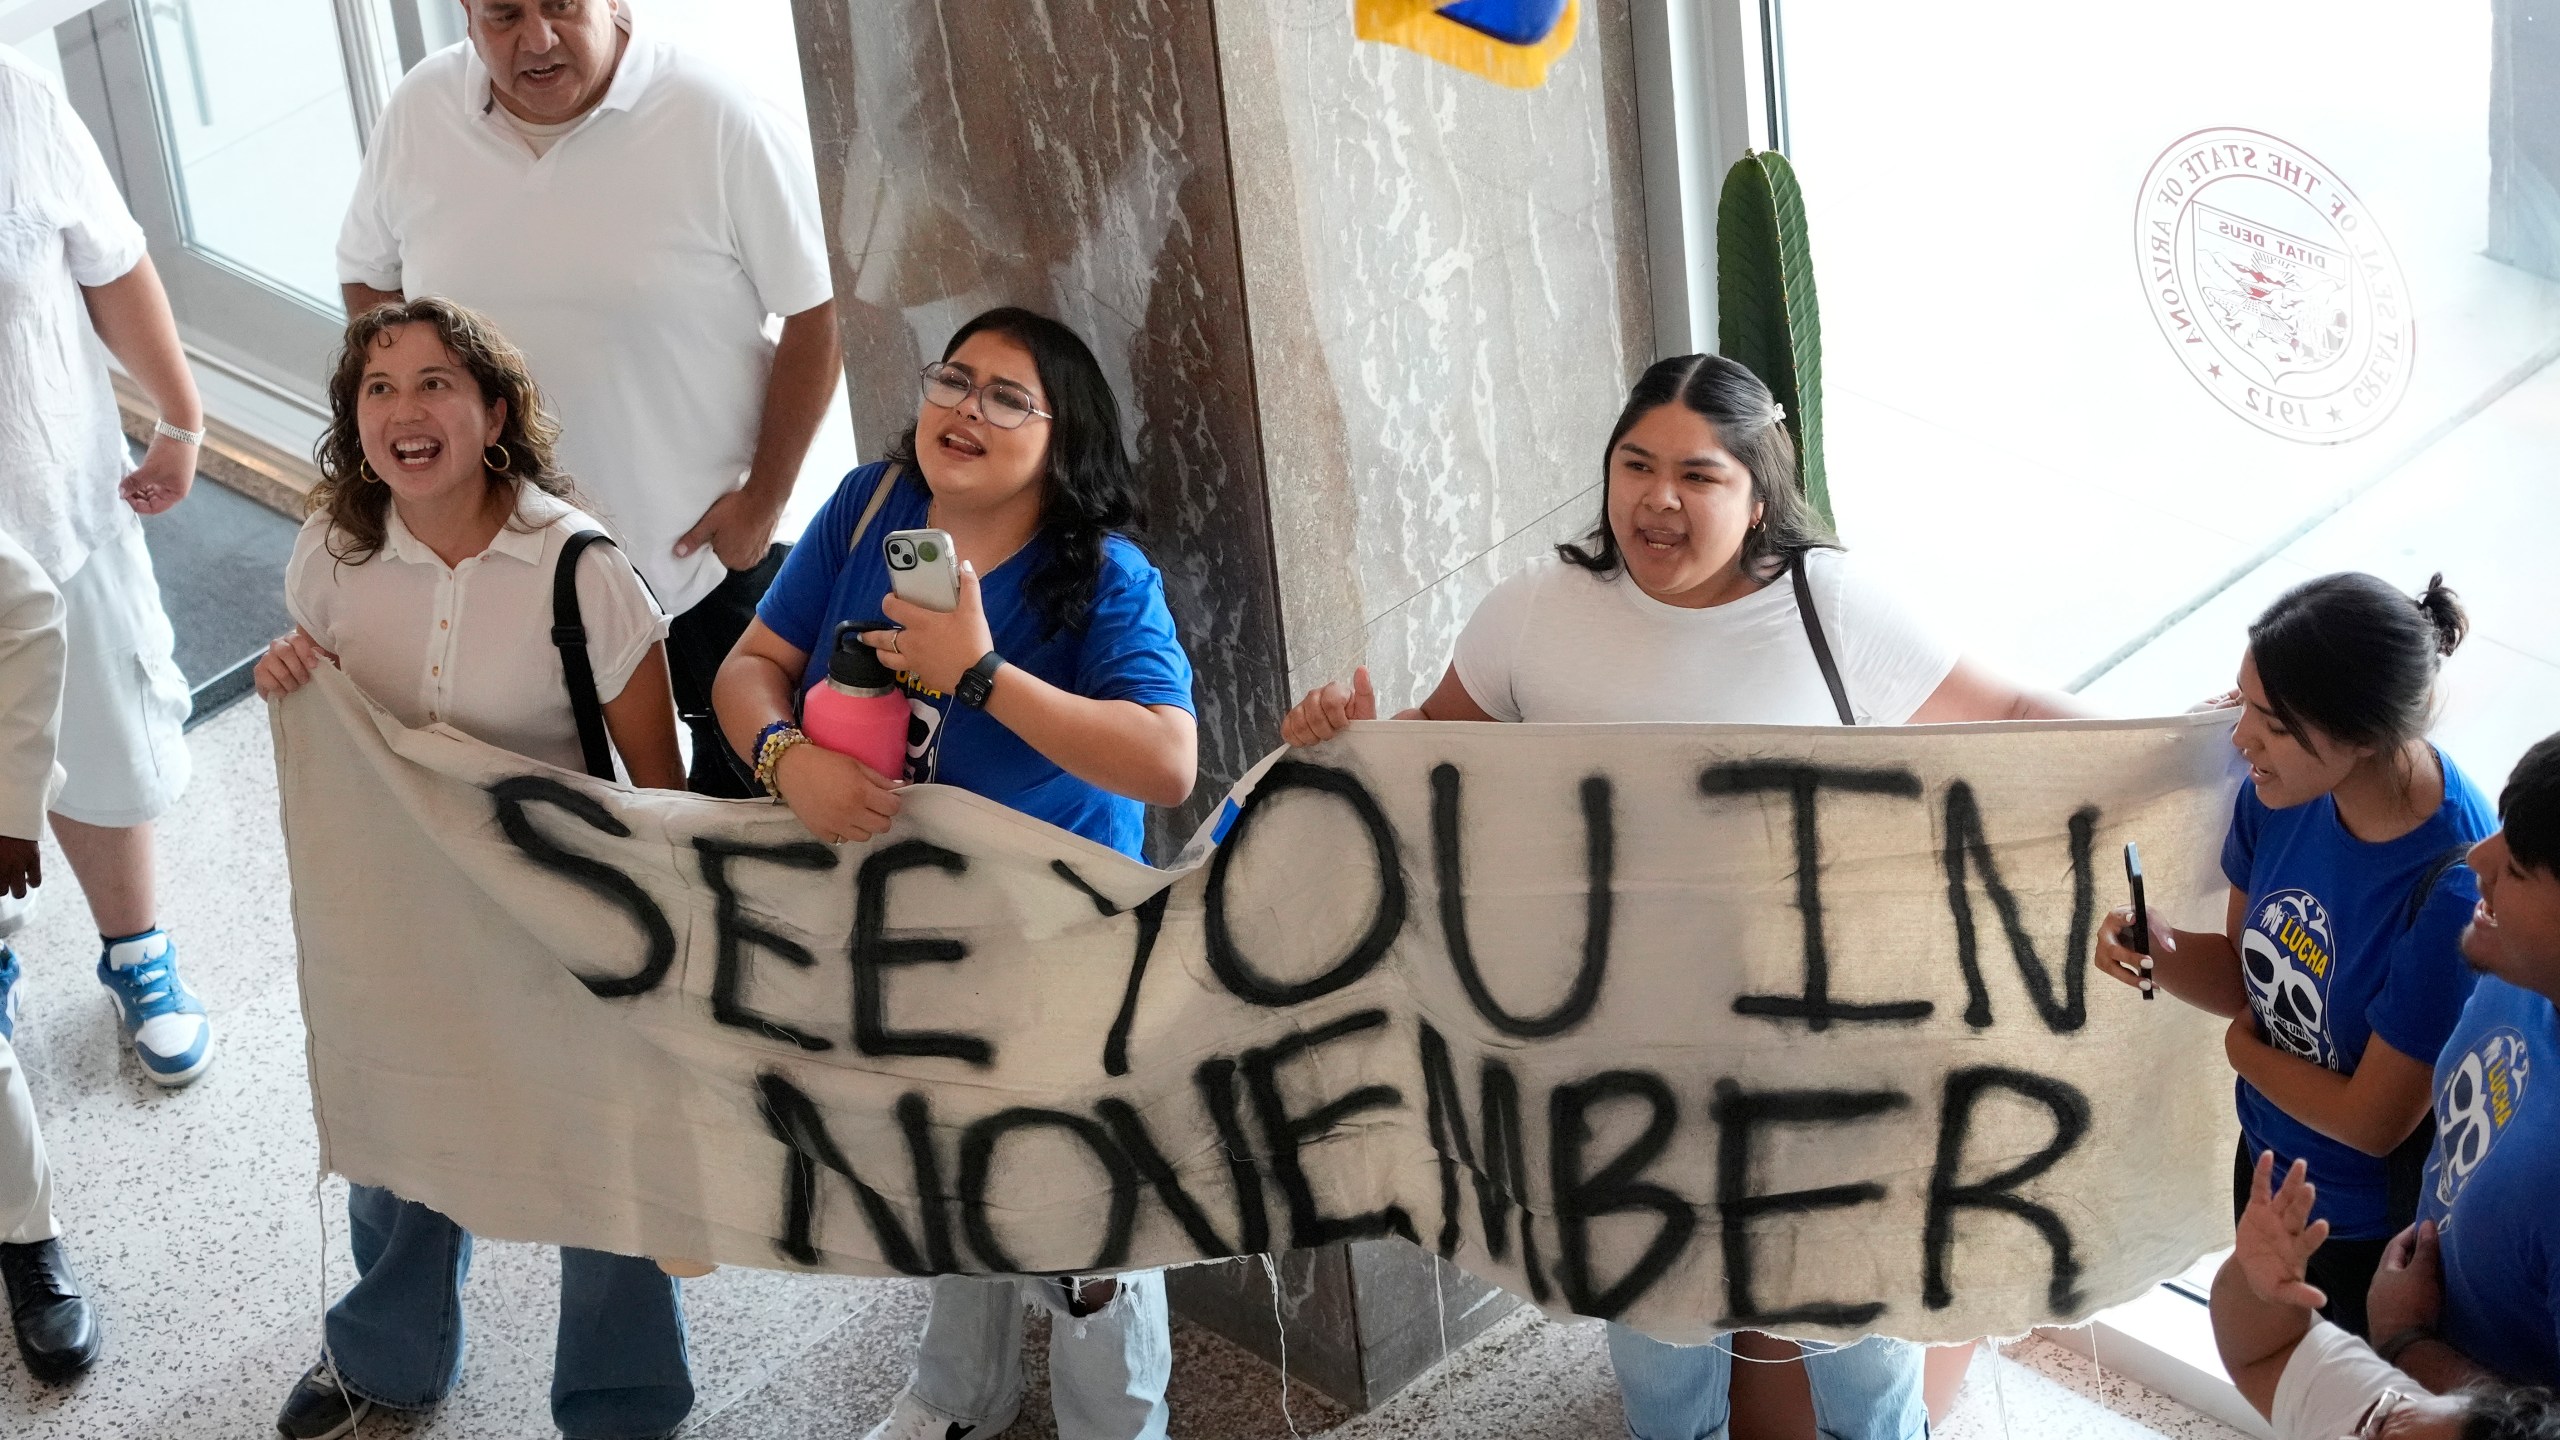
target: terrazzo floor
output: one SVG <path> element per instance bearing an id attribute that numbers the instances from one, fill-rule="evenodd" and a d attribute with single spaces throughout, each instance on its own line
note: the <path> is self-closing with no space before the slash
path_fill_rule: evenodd
<path id="1" fill-rule="evenodd" d="M 317 1351 L 323 1298 L 349 1282 L 342 1184 L 317 1177 L 265 707 L 252 700 L 217 717 L 190 736 L 197 780 L 162 826 L 162 911 L 217 1028 L 218 1062 L 193 1088 L 165 1094 L 144 1080 L 120 1045 L 111 1008 L 91 977 L 95 940 L 67 865 L 48 847 L 44 901 L 18 943 L 31 977 L 19 1038 L 57 1174 L 58 1214 L 104 1320 L 108 1348 L 93 1372 L 71 1387 L 41 1387 L 0 1350 L 0 1435 L 18 1440 L 243 1440 L 270 1434 L 274 1407 Z M 1177 1325 L 1173 1434 L 1222 1440 L 1597 1437 L 1622 1434 L 1598 1325 L 1511 1317 L 1387 1407 L 1354 1419 L 1303 1386 L 1284 1387 L 1272 1367 L 1208 1333 Z M 687 1287 L 699 1403 L 684 1433 L 705 1440 L 859 1437 L 901 1383 L 926 1304 L 922 1285 L 727 1269 Z M 463 1384 L 437 1412 L 367 1422 L 364 1436 L 509 1440 L 550 1435 L 546 1394 L 558 1280 L 547 1250 L 494 1242 L 479 1248 L 465 1308 L 472 1341 Z M 2222 1440 L 2234 1433 L 2032 1338 L 1979 1365 L 1945 1434 L 1959 1440 L 2162 1436 Z M 1049 1438 L 1041 1333 L 1035 1325 L 1025 1417 L 1009 1435 Z"/>

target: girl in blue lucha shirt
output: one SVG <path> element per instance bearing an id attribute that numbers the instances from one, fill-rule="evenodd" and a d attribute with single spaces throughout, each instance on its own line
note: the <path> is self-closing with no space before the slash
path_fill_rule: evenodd
<path id="1" fill-rule="evenodd" d="M 1136 857 L 1143 843 L 1145 805 L 1180 805 L 1197 778 L 1192 676 L 1152 563 L 1120 530 L 1137 519 L 1137 490 L 1111 389 L 1092 353 L 1065 325 L 1025 311 L 1001 308 L 970 321 L 922 374 L 918 421 L 881 462 L 854 471 L 799 541 L 718 678 L 714 701 L 725 733 L 767 784 L 822 841 L 864 840 L 888 827 L 901 783 L 930 781 L 962 787 Z M 1096 1281 L 940 1276 L 912 1380 L 868 1440 L 995 1434 L 1013 1420 L 1023 1383 L 1019 1366 L 1025 1298 L 1076 1322 L 1051 1326 L 1051 1393 L 1059 1434 L 1082 1440 L 1161 1440 L 1171 1356 L 1163 1279 L 1154 1272 Z M 855 759 L 807 744 L 794 725 L 798 700 L 826 676 L 830 641 L 839 622 L 886 616 L 897 628 L 865 632 L 913 707 L 906 775 L 877 775 Z M 892 531 L 930 526 L 948 532 L 963 562 L 956 610 L 928 611 L 894 597 L 880 541 Z"/>
<path id="2" fill-rule="evenodd" d="M 2305 1159 L 2330 1236 L 2310 1262 L 2309 1280 L 2330 1298 L 2326 1318 L 2362 1335 L 2367 1287 L 2388 1240 L 2412 1218 L 2428 1143 L 2432 1067 L 2473 986 L 2457 945 L 2478 893 L 2459 855 L 2497 825 L 2476 786 L 2426 738 L 2438 665 L 2464 637 L 2466 619 L 2439 575 L 2415 601 L 2370 574 L 2342 573 L 2311 580 L 2282 596 L 2251 626 L 2234 699 L 2244 709 L 2232 739 L 2250 768 L 2222 850 L 2231 890 L 2220 931 L 2176 930 L 2151 913 L 2155 981 L 2171 994 L 2232 1021 L 2227 1037 L 2243 1133 L 2235 1171 L 2235 1213 L 2244 1206 L 2256 1155 L 2272 1150 L 2278 1171 Z M 2130 983 L 2141 961 L 2120 943 L 2131 914 L 2123 909 L 2100 930 L 2098 968 Z"/>

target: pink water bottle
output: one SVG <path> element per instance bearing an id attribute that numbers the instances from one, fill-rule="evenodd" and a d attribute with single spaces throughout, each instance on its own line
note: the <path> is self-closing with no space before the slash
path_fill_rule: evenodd
<path id="1" fill-rule="evenodd" d="M 892 783 L 904 779 L 911 710 L 909 702 L 875 652 L 858 639 L 862 630 L 890 628 L 885 620 L 843 622 L 837 627 L 827 678 L 809 691 L 803 702 L 802 730 L 822 748 L 853 757 Z"/>

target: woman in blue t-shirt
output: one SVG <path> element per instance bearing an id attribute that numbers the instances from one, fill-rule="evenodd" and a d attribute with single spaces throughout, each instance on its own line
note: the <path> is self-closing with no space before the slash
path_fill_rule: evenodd
<path id="1" fill-rule="evenodd" d="M 2328 1319 L 2363 1335 L 2366 1290 L 2388 1240 L 2411 1219 L 2428 1144 L 2432 1068 L 2472 989 L 2457 943 L 2478 896 L 2460 855 L 2497 825 L 2475 785 L 2425 738 L 2440 658 L 2453 652 L 2468 627 L 2454 595 L 2437 575 L 2415 601 L 2370 574 L 2339 573 L 2308 581 L 2280 597 L 2251 627 L 2234 700 L 2244 708 L 2232 741 L 2250 767 L 2222 852 L 2231 892 L 2221 932 L 2177 930 L 2151 914 L 2154 977 L 2163 990 L 2233 1022 L 2226 1037 L 2243 1133 L 2235 1175 L 2235 1212 L 2244 1206 L 2256 1154 L 2273 1150 L 2278 1169 L 2306 1160 L 2331 1237 L 2312 1260 L 2308 1279 L 2329 1296 Z M 2129 909 L 2101 927 L 2096 959 L 2100 970 L 2133 984 L 2141 959 L 2120 944 Z"/>
<path id="2" fill-rule="evenodd" d="M 903 782 L 954 784 L 1133 856 L 1141 853 L 1145 805 L 1179 805 L 1197 779 L 1192 676 L 1152 563 L 1120 530 L 1137 522 L 1138 493 L 1111 388 L 1086 344 L 1057 321 L 1010 307 L 982 314 L 955 333 L 941 360 L 924 368 L 918 421 L 882 462 L 854 470 L 800 539 L 718 677 L 713 699 L 724 732 L 765 783 L 822 841 L 864 840 L 889 826 Z M 1161 1440 L 1171 1356 L 1162 1276 L 1151 1271 L 1103 1281 L 939 1276 L 913 1379 L 869 1440 L 997 1432 L 1012 1421 L 1022 1388 L 1019 1356 L 1025 1297 L 1076 1323 L 1051 1326 L 1051 1395 L 1060 1433 L 1100 1440 Z M 905 690 L 914 714 L 905 776 L 885 776 L 808 742 L 796 727 L 798 701 L 822 679 L 837 624 L 885 616 L 896 628 L 862 632 Z M 962 561 L 958 608 L 946 614 L 894 597 L 880 542 L 892 531 L 930 526 L 948 532 Z"/>

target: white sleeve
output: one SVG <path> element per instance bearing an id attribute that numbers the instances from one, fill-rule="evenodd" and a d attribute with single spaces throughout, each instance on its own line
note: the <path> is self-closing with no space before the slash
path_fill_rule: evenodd
<path id="1" fill-rule="evenodd" d="M 396 90 L 365 150 L 338 239 L 336 257 L 338 280 L 394 293 L 403 291 L 403 267 L 399 238 L 390 218 L 389 189 L 395 181 L 384 172 L 394 169 L 403 129 L 400 123 L 400 92 Z"/>
<path id="2" fill-rule="evenodd" d="M 1543 562 L 1496 585 L 1473 612 L 1457 640 L 1451 663 L 1462 685 L 1477 705 L 1496 720 L 1515 723 L 1523 717 L 1513 684 L 1518 646 L 1551 563 Z"/>
<path id="3" fill-rule="evenodd" d="M 2355 1434 L 2369 1409 L 2386 1389 L 2414 1397 L 2428 1393 L 2423 1385 L 2382 1360 L 2364 1341 L 2325 1321 L 2316 1320 L 2295 1348 L 2278 1382 L 2270 1420 L 2278 1440 L 2338 1440 Z"/>
<path id="4" fill-rule="evenodd" d="M 43 125 L 50 143 L 41 143 L 51 173 L 48 186 L 60 198 L 65 218 L 61 228 L 67 265 L 76 283 L 86 288 L 108 284 L 130 273 L 148 252 L 144 233 L 133 218 L 91 132 L 59 91 L 44 83 L 39 103 L 49 114 Z"/>
<path id="5" fill-rule="evenodd" d="M 332 603 L 336 590 L 337 561 L 328 553 L 326 542 L 331 526 L 326 514 L 309 516 L 299 531 L 285 573 L 285 603 L 288 616 L 322 648 L 334 654 L 340 649 L 331 620 Z"/>
<path id="6" fill-rule="evenodd" d="M 56 756 L 66 649 L 61 598 L 43 570 L 15 540 L 0 532 L 0 835 L 23 840 L 38 840 L 62 777 Z"/>
<path id="7" fill-rule="evenodd" d="M 1906 723 L 1953 670 L 1960 653 L 1936 634 L 1908 605 L 1868 582 L 1854 562 L 1836 551 L 1816 551 L 1810 556 L 1812 587 L 1826 634 L 1836 654 L 1851 703 L 1861 725 Z"/>
<path id="8" fill-rule="evenodd" d="M 599 699 L 608 703 L 619 697 L 653 645 L 666 636 L 670 623 L 618 545 L 592 544 L 579 556 L 577 583 L 581 619 L 588 636 L 587 644 Z"/>
<path id="9" fill-rule="evenodd" d="M 734 137 L 721 181 L 732 243 L 743 270 L 768 313 L 787 317 L 810 309 L 832 298 L 832 281 L 815 182 L 814 165 L 806 143 L 774 107 L 740 95 L 735 102 L 743 112 L 730 128 Z"/>

